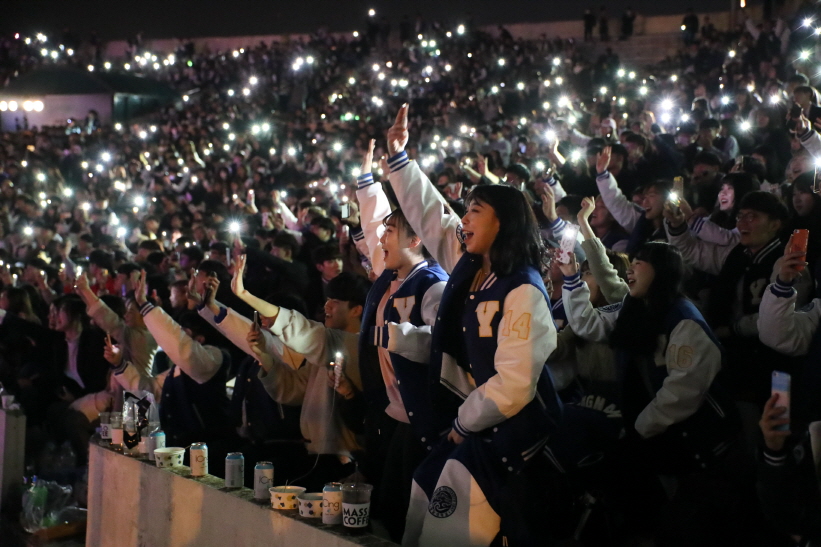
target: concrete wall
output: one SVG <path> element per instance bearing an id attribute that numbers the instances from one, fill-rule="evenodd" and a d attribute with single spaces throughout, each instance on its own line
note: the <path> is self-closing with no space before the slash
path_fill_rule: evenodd
<path id="1" fill-rule="evenodd" d="M 21 502 L 22 483 L 24 474 L 24 464 L 26 417 L 21 411 L 8 411 L 0 409 L 0 511 L 19 507 Z"/>
<path id="2" fill-rule="evenodd" d="M 373 547 L 390 547 L 396 544 L 371 536 L 347 538 L 341 526 L 323 526 L 320 519 L 302 519 L 293 511 L 273 511 L 268 504 L 262 505 L 253 501 L 253 491 L 247 489 L 226 491 L 222 480 L 209 476 L 199 479 L 188 478 L 190 471 L 187 467 L 174 471 L 156 468 L 153 463 L 124 456 L 92 444 L 90 450 L 89 489 L 88 500 L 89 516 L 86 539 L 86 547 L 247 547 L 271 546 L 294 547 L 343 547 L 366 544 Z"/>

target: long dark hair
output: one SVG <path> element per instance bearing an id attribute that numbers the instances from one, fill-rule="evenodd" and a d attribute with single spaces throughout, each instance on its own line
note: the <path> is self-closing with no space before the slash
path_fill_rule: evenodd
<path id="1" fill-rule="evenodd" d="M 639 248 L 631 259 L 650 263 L 654 268 L 655 276 L 645 297 L 638 298 L 627 295 L 610 339 L 610 344 L 612 348 L 645 355 L 652 355 L 657 348 L 658 335 L 663 333 L 666 326 L 665 318 L 676 301 L 682 297 L 686 268 L 679 250 L 670 244 L 662 242 L 647 242 Z"/>
<path id="2" fill-rule="evenodd" d="M 499 221 L 499 231 L 490 249 L 491 270 L 499 277 L 508 275 L 525 266 L 532 266 L 543 274 L 547 269 L 545 246 L 541 236 L 535 216 L 523 193 L 512 187 L 500 185 L 481 185 L 475 187 L 466 198 L 465 205 L 467 209 L 475 201 L 492 207 Z"/>

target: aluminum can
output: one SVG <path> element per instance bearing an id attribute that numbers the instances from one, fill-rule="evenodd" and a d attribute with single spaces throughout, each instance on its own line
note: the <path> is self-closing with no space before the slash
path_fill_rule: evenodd
<path id="1" fill-rule="evenodd" d="M 323 524 L 342 524 L 342 494 L 341 489 L 342 483 L 334 482 L 326 484 L 323 489 L 323 501 L 322 520 Z"/>
<path id="2" fill-rule="evenodd" d="M 191 476 L 198 477 L 204 476 L 208 474 L 208 448 L 205 442 L 197 442 L 191 444 L 189 454 L 191 472 Z"/>
<path id="3" fill-rule="evenodd" d="M 267 461 L 257 462 L 254 468 L 254 497 L 256 500 L 267 501 L 270 499 L 270 494 L 268 489 L 274 485 L 273 481 L 274 475 L 274 467 L 272 463 Z"/>
<path id="4" fill-rule="evenodd" d="M 242 453 L 238 452 L 233 452 L 227 454 L 225 461 L 225 484 L 226 488 L 242 488 L 244 484 L 244 457 Z"/>
<path id="5" fill-rule="evenodd" d="M 147 447 L 147 451 L 149 460 L 155 461 L 154 450 L 158 448 L 162 448 L 166 447 L 166 436 L 164 432 L 160 430 L 149 433 L 147 437 L 146 443 Z"/>

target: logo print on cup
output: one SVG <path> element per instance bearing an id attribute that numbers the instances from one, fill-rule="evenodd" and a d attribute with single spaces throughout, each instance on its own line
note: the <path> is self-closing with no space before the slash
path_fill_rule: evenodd
<path id="1" fill-rule="evenodd" d="M 454 490 L 446 486 L 441 486 L 435 490 L 433 495 L 429 504 L 429 511 L 435 518 L 446 518 L 452 515 L 455 511 L 457 507 L 457 496 Z"/>

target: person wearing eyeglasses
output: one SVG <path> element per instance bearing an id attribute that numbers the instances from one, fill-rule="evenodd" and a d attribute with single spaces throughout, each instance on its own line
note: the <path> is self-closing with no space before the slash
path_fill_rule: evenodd
<path id="1" fill-rule="evenodd" d="M 669 242 L 678 247 L 687 263 L 697 269 L 717 277 L 711 286 L 705 309 L 707 318 L 725 348 L 727 361 L 727 373 L 731 379 L 728 383 L 734 390 L 736 399 L 761 405 L 769 396 L 771 371 L 782 366 L 789 367 L 783 356 L 759 342 L 756 324 L 759 305 L 766 287 L 774 281 L 773 268 L 785 244 L 781 237 L 788 218 L 787 208 L 775 195 L 761 191 L 753 191 L 744 196 L 738 209 L 736 224 L 739 234 L 739 244 L 724 246 L 698 239 L 688 228 L 680 208 L 672 207 L 668 202 L 664 213 Z M 806 302 L 811 290 L 811 282 L 807 274 L 795 283 L 799 302 Z"/>

